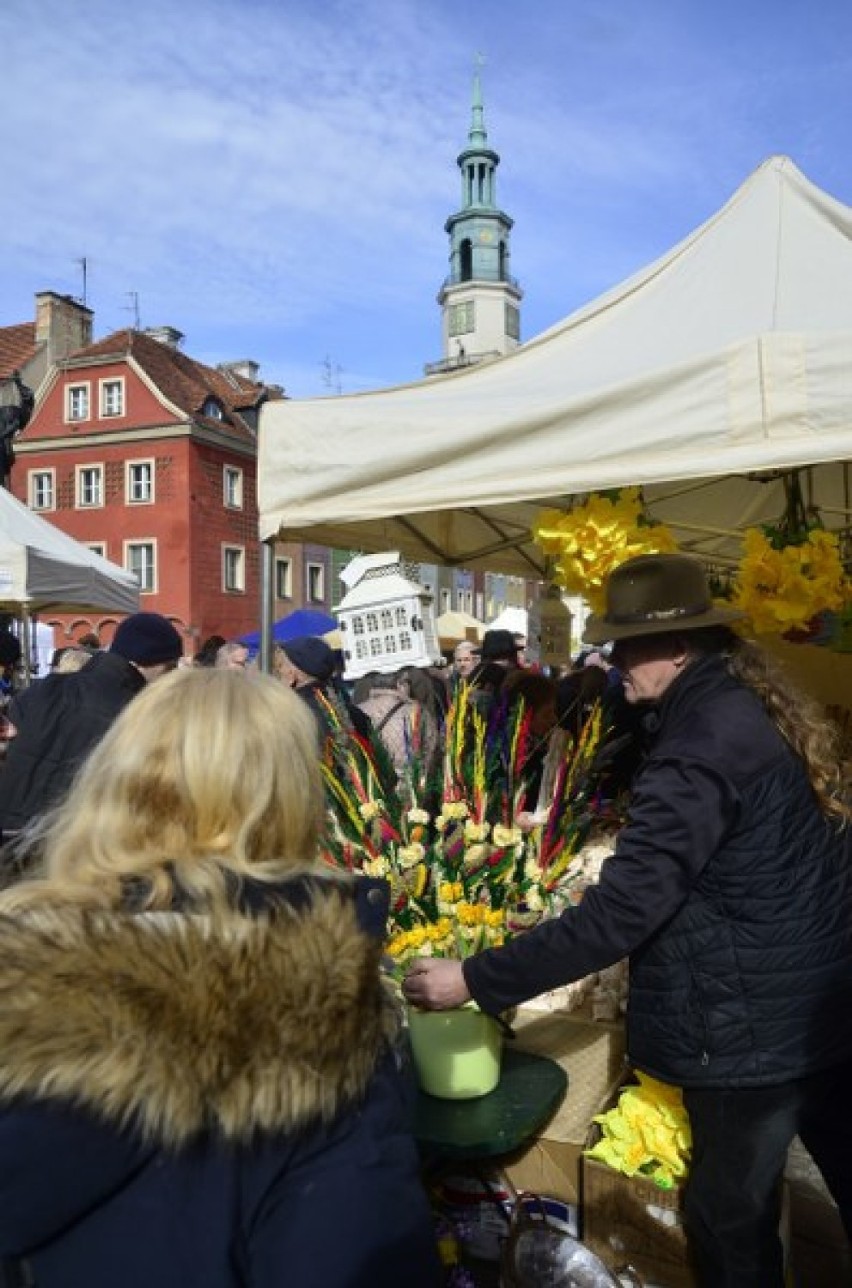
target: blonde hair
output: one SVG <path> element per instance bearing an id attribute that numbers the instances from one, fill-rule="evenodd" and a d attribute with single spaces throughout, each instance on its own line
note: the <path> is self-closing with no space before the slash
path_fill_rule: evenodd
<path id="1" fill-rule="evenodd" d="M 98 907 L 118 907 L 132 891 L 135 907 L 168 908 L 178 892 L 213 908 L 233 900 L 235 876 L 271 881 L 316 864 L 323 805 L 315 720 L 307 706 L 293 693 L 267 676 L 218 669 L 183 669 L 154 682 L 127 707 L 85 763 L 71 790 L 39 838 L 42 860 L 40 875 L 0 894 L 0 911 L 35 902 L 69 902 Z"/>

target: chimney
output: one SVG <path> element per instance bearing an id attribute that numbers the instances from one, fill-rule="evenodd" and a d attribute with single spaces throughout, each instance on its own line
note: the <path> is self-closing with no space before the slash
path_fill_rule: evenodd
<path id="1" fill-rule="evenodd" d="M 250 359 L 242 359 L 218 364 L 218 369 L 226 376 L 233 375 L 254 383 L 259 383 L 258 379 L 260 367 L 259 363 Z"/>
<path id="2" fill-rule="evenodd" d="M 178 349 L 185 337 L 184 333 L 173 327 L 165 325 L 164 326 L 145 328 L 143 334 L 148 336 L 167 347 L 174 349 Z"/>
<path id="3" fill-rule="evenodd" d="M 37 344 L 47 344 L 49 363 L 61 361 L 77 350 L 88 346 L 92 341 L 93 312 L 74 298 L 49 291 L 37 292 L 35 297 L 36 309 L 35 336 Z"/>

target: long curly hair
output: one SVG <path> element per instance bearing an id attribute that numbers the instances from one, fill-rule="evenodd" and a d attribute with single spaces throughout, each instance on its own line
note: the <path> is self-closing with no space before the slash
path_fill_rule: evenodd
<path id="1" fill-rule="evenodd" d="M 828 817 L 843 824 L 852 820 L 847 784 L 843 780 L 840 752 L 840 732 L 817 701 L 799 689 L 788 677 L 776 660 L 763 648 L 726 627 L 714 627 L 691 632 L 685 638 L 691 651 L 704 654 L 721 653 L 732 676 L 755 693 L 783 738 L 803 762 L 821 811 Z"/>

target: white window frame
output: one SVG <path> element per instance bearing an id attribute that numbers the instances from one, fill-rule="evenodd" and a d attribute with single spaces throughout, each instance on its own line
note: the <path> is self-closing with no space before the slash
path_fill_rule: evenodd
<path id="1" fill-rule="evenodd" d="M 155 498 L 155 462 L 153 458 L 144 458 L 135 460 L 128 460 L 125 464 L 125 504 L 134 506 L 154 504 Z M 149 472 L 149 494 L 144 497 L 133 497 L 133 487 L 132 470 L 141 467 L 147 467 Z"/>
<path id="2" fill-rule="evenodd" d="M 440 610 L 441 614 L 451 611 L 452 607 L 452 590 L 445 588 L 441 588 L 440 593 Z"/>
<path id="3" fill-rule="evenodd" d="M 325 603 L 325 567 L 322 563 L 308 562 L 305 567 L 306 595 L 308 603 Z"/>
<path id="4" fill-rule="evenodd" d="M 520 341 L 520 310 L 513 304 L 506 302 L 504 308 L 504 330 L 507 337 L 515 340 Z"/>
<path id="5" fill-rule="evenodd" d="M 56 509 L 56 471 L 54 467 L 39 469 L 32 469 L 28 471 L 28 505 L 35 512 L 53 511 Z M 38 493 L 39 489 L 38 482 L 42 479 L 48 479 L 49 503 L 39 503 Z"/>
<path id="6" fill-rule="evenodd" d="M 475 301 L 471 300 L 451 304 L 449 307 L 448 326 L 449 337 L 454 337 L 473 333 L 476 328 L 476 322 Z"/>
<path id="7" fill-rule="evenodd" d="M 242 510 L 244 506 L 244 472 L 242 468 L 226 463 L 223 467 L 223 503 L 226 508 Z"/>
<path id="8" fill-rule="evenodd" d="M 68 383 L 65 387 L 65 423 L 81 423 L 87 421 L 91 418 L 91 381 L 75 381 Z M 84 402 L 84 414 L 74 414 L 74 407 L 75 395 L 80 395 Z"/>
<path id="9" fill-rule="evenodd" d="M 80 464 L 75 466 L 75 508 L 82 509 L 91 509 L 104 508 L 105 467 L 102 462 Z M 98 488 L 98 499 L 93 501 L 83 501 L 83 486 L 84 476 L 88 473 L 96 473 L 99 479 Z"/>
<path id="10" fill-rule="evenodd" d="M 140 577 L 140 594 L 156 594 L 158 587 L 158 558 L 157 539 L 149 537 L 139 537 L 123 541 L 123 567 L 131 573 L 135 571 L 132 566 L 130 555 L 131 549 L 147 547 L 151 549 L 151 585 L 146 587 Z"/>
<path id="11" fill-rule="evenodd" d="M 225 593 L 232 594 L 245 594 L 246 572 L 245 547 L 231 544 L 222 544 L 222 588 Z M 237 575 L 233 579 L 234 584 L 229 585 L 229 556 L 238 555 L 238 562 L 236 570 Z"/>
<path id="12" fill-rule="evenodd" d="M 125 379 L 121 376 L 104 377 L 99 380 L 99 414 L 101 419 L 109 419 L 123 417 L 126 413 L 125 390 Z M 118 410 L 108 410 L 108 391 L 112 388 L 118 388 Z"/>
<path id="13" fill-rule="evenodd" d="M 277 600 L 292 600 L 293 576 L 293 560 L 287 557 L 275 557 L 275 591 Z M 282 582 L 284 587 L 282 594 Z"/>
<path id="14" fill-rule="evenodd" d="M 86 541 L 85 544 L 88 549 L 94 553 L 105 559 L 108 558 L 107 551 L 107 543 L 104 541 Z"/>

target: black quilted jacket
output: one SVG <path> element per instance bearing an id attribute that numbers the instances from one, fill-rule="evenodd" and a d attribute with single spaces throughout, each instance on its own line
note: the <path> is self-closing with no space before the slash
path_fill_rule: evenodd
<path id="1" fill-rule="evenodd" d="M 755 695 L 730 677 L 721 659 L 709 658 L 692 663 L 669 689 L 656 715 L 657 726 L 649 757 L 635 781 L 628 821 L 596 887 L 573 909 L 500 948 L 470 958 L 464 968 L 469 989 L 482 1008 L 494 1012 L 629 956 L 631 985 L 628 1018 L 628 1054 L 637 1067 L 682 1086 L 751 1085 L 787 1081 L 852 1057 L 852 848 L 849 829 L 839 830 L 821 815 L 801 764 L 777 732 Z"/>

